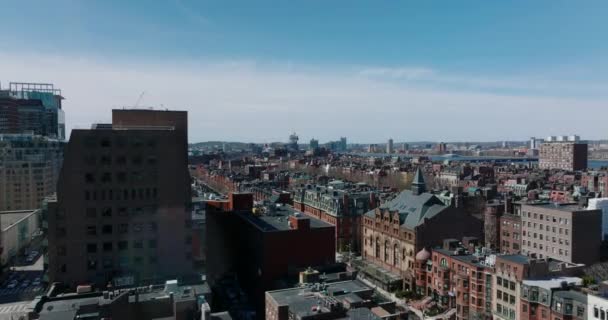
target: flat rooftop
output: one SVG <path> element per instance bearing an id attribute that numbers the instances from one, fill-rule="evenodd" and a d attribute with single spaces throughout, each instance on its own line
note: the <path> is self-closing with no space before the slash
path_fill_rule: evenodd
<path id="1" fill-rule="evenodd" d="M 510 254 L 508 255 L 499 255 L 497 256 L 497 260 L 499 259 L 504 260 L 515 263 L 522 264 L 527 264 L 531 261 L 530 257 L 524 255 L 516 254 Z"/>
<path id="2" fill-rule="evenodd" d="M 522 203 L 522 205 L 527 205 L 535 207 L 538 207 L 551 210 L 558 210 L 567 212 L 586 211 L 588 211 L 583 207 L 579 206 L 578 204 L 572 203 L 563 203 L 565 204 L 557 203 L 550 203 L 544 202 L 542 203 Z"/>
<path id="3" fill-rule="evenodd" d="M 563 282 L 570 284 L 578 285 L 582 285 L 582 279 L 577 277 L 559 277 L 555 278 L 546 280 L 523 280 L 523 284 L 530 286 L 534 286 L 549 290 L 559 288 L 561 287 Z"/>
<path id="4" fill-rule="evenodd" d="M 320 312 L 312 312 L 313 307 L 321 305 L 320 301 L 326 298 L 335 298 L 340 301 L 345 300 L 356 302 L 363 299 L 354 293 L 359 292 L 373 290 L 357 280 L 348 281 L 325 284 L 324 290 L 318 290 L 313 287 L 302 287 L 271 291 L 267 292 L 276 302 L 279 306 L 288 304 L 290 312 L 303 316 L 315 314 Z M 321 313 L 328 313 L 331 311 L 324 306 L 321 306 Z"/>
<path id="5" fill-rule="evenodd" d="M 253 215 L 252 213 L 240 212 L 234 213 L 241 216 L 251 223 L 255 225 L 266 232 L 275 231 L 284 231 L 293 229 L 288 225 L 289 217 L 296 215 L 298 219 L 305 219 L 310 220 L 310 229 L 323 228 L 333 228 L 333 225 L 318 219 L 304 215 L 293 208 L 285 205 L 274 207 L 273 212 L 268 212 L 259 216 Z"/>
<path id="6" fill-rule="evenodd" d="M 454 254 L 454 250 L 436 249 L 432 249 L 432 250 L 445 255 L 449 256 L 454 259 L 458 260 L 462 262 L 477 266 L 478 267 L 484 267 L 482 268 L 488 267 L 488 266 L 479 262 L 485 258 L 483 257 L 478 257 L 472 254 Z"/>

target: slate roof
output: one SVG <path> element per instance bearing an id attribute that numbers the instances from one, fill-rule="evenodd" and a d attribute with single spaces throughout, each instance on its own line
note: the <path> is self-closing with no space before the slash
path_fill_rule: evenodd
<path id="1" fill-rule="evenodd" d="M 448 208 L 443 202 L 434 195 L 430 193 L 424 193 L 417 195 L 409 190 L 404 190 L 394 198 L 381 206 L 379 210 L 387 210 L 390 212 L 398 212 L 400 216 L 400 225 L 410 228 L 414 228 L 423 223 L 425 218 L 431 218 Z M 375 211 L 373 210 L 365 214 L 370 217 L 375 217 Z"/>

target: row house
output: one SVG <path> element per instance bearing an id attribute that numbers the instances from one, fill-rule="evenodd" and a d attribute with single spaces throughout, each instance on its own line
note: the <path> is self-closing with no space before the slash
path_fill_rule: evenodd
<path id="1" fill-rule="evenodd" d="M 335 226 L 335 231 L 336 245 L 339 251 L 345 251 L 360 252 L 361 248 L 361 220 L 363 215 L 367 212 L 377 207 L 378 203 L 377 197 L 379 193 L 365 184 L 359 183 L 354 185 L 340 181 L 332 181 L 327 186 L 315 185 L 307 185 L 294 191 L 293 200 L 293 204 L 296 209 L 308 215 L 329 223 Z"/>
<path id="2" fill-rule="evenodd" d="M 587 295 L 570 289 L 582 285 L 582 279 L 575 277 L 560 277 L 547 280 L 523 280 L 521 288 L 520 310 L 519 319 L 524 320 L 541 320 L 545 319 L 556 320 L 563 320 L 567 319 L 580 320 L 587 319 Z"/>
<path id="3" fill-rule="evenodd" d="M 457 240 L 445 240 L 443 248 L 433 249 L 431 254 L 425 248 L 416 254 L 416 291 L 420 294 L 433 297 L 441 305 L 448 308 L 456 308 L 456 320 L 473 319 L 492 319 L 493 256 L 485 256 L 478 252 L 472 255 L 462 247 L 457 246 Z"/>

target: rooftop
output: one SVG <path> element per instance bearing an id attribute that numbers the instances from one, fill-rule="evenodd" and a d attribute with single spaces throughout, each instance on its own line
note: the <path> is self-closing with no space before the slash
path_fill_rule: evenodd
<path id="1" fill-rule="evenodd" d="M 510 254 L 506 255 L 503 255 L 497 256 L 497 259 L 505 260 L 511 262 L 521 264 L 527 264 L 529 263 L 531 259 L 527 256 L 518 254 Z"/>
<path id="2" fill-rule="evenodd" d="M 554 296 L 558 298 L 569 299 L 583 303 L 587 303 L 587 295 L 584 294 L 580 292 L 572 290 L 559 291 L 554 294 Z"/>
<path id="3" fill-rule="evenodd" d="M 523 280 L 523 284 L 530 286 L 534 286 L 549 290 L 553 289 L 560 288 L 564 282 L 570 285 L 582 285 L 582 279 L 577 277 L 560 277 L 546 280 Z"/>
<path id="4" fill-rule="evenodd" d="M 389 212 L 397 211 L 400 214 L 401 224 L 411 228 L 413 228 L 421 224 L 425 218 L 431 218 L 447 208 L 439 198 L 430 193 L 423 193 L 419 195 L 414 194 L 411 190 L 404 190 L 393 199 L 383 204 L 379 209 L 389 210 Z M 365 214 L 371 217 L 375 216 L 375 209 Z"/>
<path id="5" fill-rule="evenodd" d="M 362 301 L 362 298 L 355 293 L 360 292 L 369 292 L 373 290 L 357 280 L 351 280 L 349 281 L 339 282 L 321 285 L 322 287 L 318 285 L 286 289 L 267 292 L 276 302 L 279 306 L 284 305 L 288 305 L 291 312 L 299 316 L 304 316 L 321 313 L 329 313 L 331 310 L 324 306 L 323 302 L 328 300 L 338 302 L 336 298 L 339 296 L 340 301 L 346 300 L 350 302 L 355 302 Z M 322 310 L 316 311 L 312 310 L 320 305 Z"/>
<path id="6" fill-rule="evenodd" d="M 294 209 L 293 207 L 285 205 L 272 205 L 267 208 L 273 207 L 264 214 L 257 216 L 248 212 L 234 212 L 261 229 L 265 232 L 274 231 L 282 231 L 291 230 L 292 228 L 289 224 L 289 217 L 294 216 L 298 219 L 306 219 L 310 221 L 310 229 L 321 228 L 333 228 L 332 225 L 321 220 L 312 217 L 306 216 Z"/>

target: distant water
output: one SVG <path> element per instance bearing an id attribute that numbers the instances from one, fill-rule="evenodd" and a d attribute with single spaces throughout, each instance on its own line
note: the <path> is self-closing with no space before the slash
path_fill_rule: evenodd
<path id="1" fill-rule="evenodd" d="M 608 160 L 589 160 L 588 162 L 588 166 L 589 168 L 598 169 L 602 167 L 608 167 Z"/>
<path id="2" fill-rule="evenodd" d="M 476 156 L 460 156 L 430 155 L 429 158 L 433 161 L 442 161 L 448 159 L 452 161 L 503 161 L 507 162 L 511 159 L 519 163 L 536 162 L 538 161 L 537 158 L 533 158 L 529 159 L 526 158 L 508 157 Z M 588 160 L 588 167 L 592 169 L 598 169 L 602 167 L 608 167 L 608 160 Z M 411 158 L 415 156 L 413 156 L 398 154 L 374 153 L 376 154 L 368 153 L 357 153 L 358 155 L 367 156 L 379 156 L 383 157 L 390 156 L 399 156 L 405 158 Z"/>

